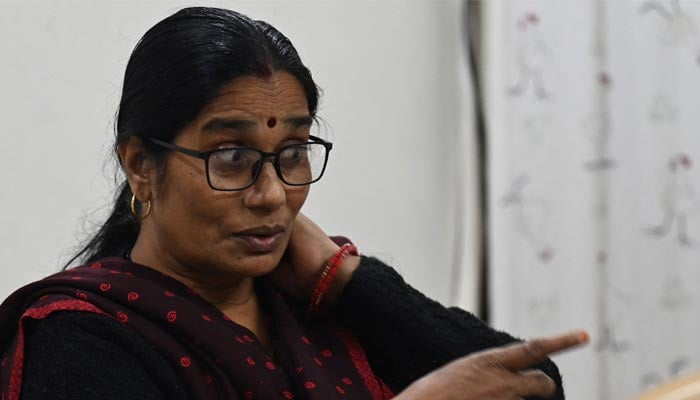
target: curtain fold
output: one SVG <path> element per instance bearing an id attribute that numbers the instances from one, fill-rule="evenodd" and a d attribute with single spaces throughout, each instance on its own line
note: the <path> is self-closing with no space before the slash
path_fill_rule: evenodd
<path id="1" fill-rule="evenodd" d="M 592 331 L 593 343 L 586 350 L 560 356 L 569 399 L 625 399 L 668 379 L 700 368 L 700 307 L 696 294 L 700 279 L 700 219 L 697 194 L 700 177 L 694 162 L 700 155 L 700 113 L 696 109 L 700 84 L 700 3 L 672 1 L 611 1 L 555 2 L 534 1 L 484 2 L 484 61 L 489 159 L 490 283 L 492 323 L 522 336 L 534 336 L 582 326 Z"/>

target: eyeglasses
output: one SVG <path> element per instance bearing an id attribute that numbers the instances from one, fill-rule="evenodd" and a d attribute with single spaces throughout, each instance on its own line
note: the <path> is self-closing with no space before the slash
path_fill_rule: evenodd
<path id="1" fill-rule="evenodd" d="M 275 152 L 264 152 L 253 148 L 245 147 L 226 148 L 203 152 L 189 149 L 156 139 L 145 137 L 144 139 L 156 145 L 204 160 L 208 182 L 211 188 L 220 191 L 236 191 L 246 189 L 254 184 L 259 176 L 266 158 L 273 157 L 273 164 L 277 174 L 281 181 L 290 186 L 304 186 L 318 181 L 324 173 L 332 143 L 311 135 L 310 142 L 290 145 L 284 147 Z"/>

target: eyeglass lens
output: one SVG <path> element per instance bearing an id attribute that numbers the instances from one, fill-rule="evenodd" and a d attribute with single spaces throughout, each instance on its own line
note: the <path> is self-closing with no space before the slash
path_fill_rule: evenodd
<path id="1" fill-rule="evenodd" d="M 209 156 L 208 169 L 209 179 L 212 186 L 221 190 L 235 190 L 249 186 L 258 174 L 259 170 L 262 166 L 262 153 L 252 149 L 240 149 L 232 148 L 214 152 Z M 326 161 L 326 147 L 320 143 L 305 143 L 284 148 L 279 154 L 278 162 L 283 182 L 292 185 L 303 185 L 308 184 L 320 178 Z"/>

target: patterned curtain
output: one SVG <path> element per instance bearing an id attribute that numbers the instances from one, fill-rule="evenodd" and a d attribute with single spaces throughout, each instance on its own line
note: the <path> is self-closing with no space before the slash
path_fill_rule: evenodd
<path id="1" fill-rule="evenodd" d="M 491 316 L 495 326 L 528 337 L 579 327 L 589 328 L 594 341 L 587 349 L 558 356 L 569 399 L 627 399 L 673 377 L 700 369 L 700 210 L 698 197 L 700 146 L 700 2 L 665 0 L 625 1 L 485 1 L 483 61 L 489 153 L 489 239 Z"/>

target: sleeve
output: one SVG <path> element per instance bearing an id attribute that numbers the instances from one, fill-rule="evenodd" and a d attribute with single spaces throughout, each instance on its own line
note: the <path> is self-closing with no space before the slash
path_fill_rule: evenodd
<path id="1" fill-rule="evenodd" d="M 397 272 L 377 259 L 363 256 L 360 264 L 337 301 L 332 311 L 336 320 L 355 335 L 365 350 L 369 361 L 376 373 L 397 393 L 419 378 L 453 360 L 477 351 L 510 343 L 519 340 L 507 334 L 491 328 L 472 314 L 458 308 L 447 308 L 428 298 L 405 282 Z M 557 383 L 557 394 L 551 399 L 564 400 L 561 376 L 556 365 L 549 360 L 537 366 Z"/>
<path id="2" fill-rule="evenodd" d="M 172 369 L 163 358 L 132 330 L 107 316 L 82 312 L 58 312 L 43 320 L 32 321 L 27 330 L 22 386 L 20 398 L 24 400 L 53 399 L 79 400 L 84 399 L 142 399 L 147 400 L 186 399 L 187 395 Z"/>

